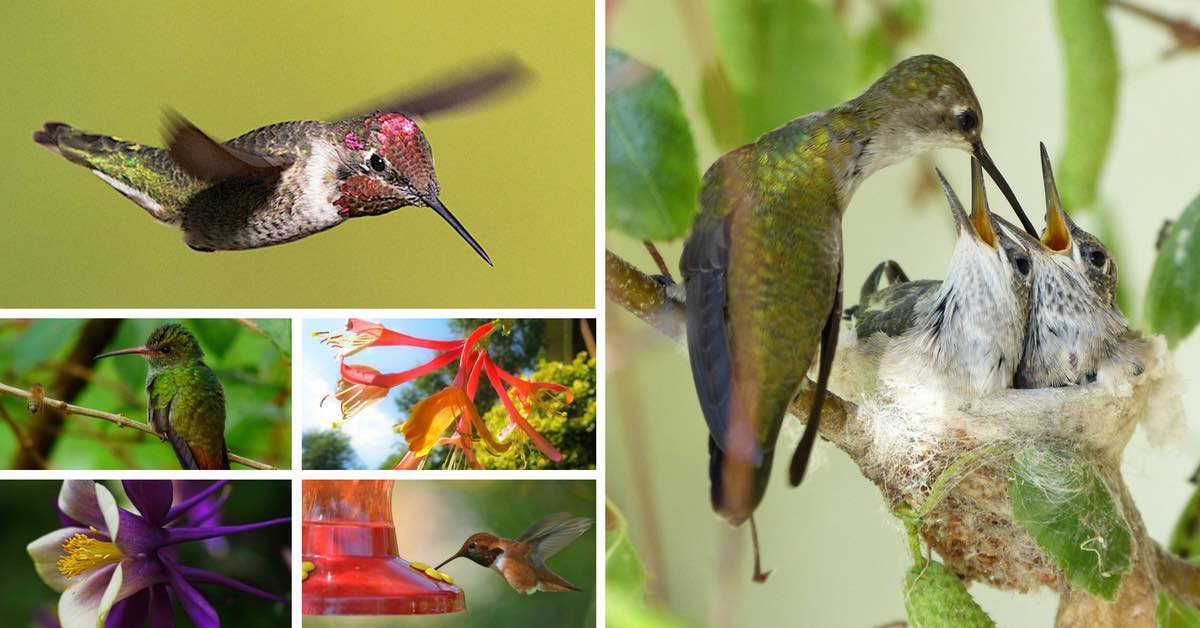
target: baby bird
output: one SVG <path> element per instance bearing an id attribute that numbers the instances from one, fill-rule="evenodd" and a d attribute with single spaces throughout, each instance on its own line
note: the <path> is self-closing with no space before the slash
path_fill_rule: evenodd
<path id="1" fill-rule="evenodd" d="M 500 573 L 515 591 L 528 595 L 540 591 L 551 592 L 580 591 L 580 589 L 552 571 L 545 565 L 545 561 L 588 530 L 592 524 L 592 520 L 584 517 L 574 517 L 567 513 L 556 513 L 547 516 L 535 523 L 516 540 L 505 539 L 486 532 L 481 532 L 471 535 L 464 543 L 458 552 L 434 568 L 440 570 L 443 565 L 459 557 L 466 557 L 479 565 L 493 569 Z"/>
<path id="2" fill-rule="evenodd" d="M 1038 245 L 1030 247 L 1034 276 L 1023 356 L 1015 376 L 1014 386 L 1018 388 L 1037 388 L 1094 382 L 1098 368 L 1109 362 L 1124 363 L 1133 374 L 1141 373 L 1142 366 L 1134 356 L 1125 354 L 1129 345 L 1122 340 L 1139 337 L 1132 329 L 1116 304 L 1117 266 L 1100 240 L 1077 226 L 1064 210 L 1056 186 L 1047 151 L 1042 143 L 1041 156 L 1047 209 L 1045 230 Z"/>
<path id="3" fill-rule="evenodd" d="M 921 361 L 928 370 L 941 376 L 946 382 L 974 394 L 984 394 L 1010 387 L 1022 353 L 1032 280 L 1032 263 L 1025 245 L 1002 232 L 988 208 L 980 164 L 972 158 L 973 207 L 969 217 L 941 172 L 937 171 L 954 217 L 958 239 L 945 281 L 928 280 L 908 281 L 893 261 L 882 264 L 867 278 L 859 306 L 849 313 L 854 318 L 856 335 L 864 339 L 876 333 L 902 338 L 901 351 Z M 886 271 L 895 281 L 886 289 L 878 290 L 879 277 Z"/>

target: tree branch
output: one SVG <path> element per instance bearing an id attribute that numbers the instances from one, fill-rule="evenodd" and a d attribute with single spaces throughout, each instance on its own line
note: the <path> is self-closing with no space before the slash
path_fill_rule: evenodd
<path id="1" fill-rule="evenodd" d="M 64 401 L 43 396 L 41 400 L 42 405 L 56 410 L 63 415 L 72 415 L 90 417 L 110 422 L 122 427 L 134 429 L 151 435 L 158 438 L 158 436 L 149 425 L 132 420 L 124 416 L 74 405 Z M 229 451 L 229 460 L 250 468 L 262 470 L 275 470 L 278 468 L 234 454 Z M 0 383 L 0 393 L 23 398 L 28 400 L 35 396 L 32 392 Z"/>

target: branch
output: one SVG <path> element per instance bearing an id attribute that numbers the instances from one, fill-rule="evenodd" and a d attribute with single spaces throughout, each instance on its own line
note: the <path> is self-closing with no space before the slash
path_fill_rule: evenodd
<path id="1" fill-rule="evenodd" d="M 53 408 L 64 415 L 72 415 L 90 417 L 110 422 L 122 427 L 131 428 L 151 435 L 158 439 L 158 436 L 149 425 L 132 420 L 124 416 L 74 405 L 67 402 L 47 397 L 42 397 L 41 405 Z M 229 460 L 250 468 L 264 470 L 277 470 L 277 468 L 264 463 L 249 459 L 229 452 Z M 35 396 L 32 392 L 0 383 L 0 393 L 23 398 L 28 400 Z"/>
<path id="2" fill-rule="evenodd" d="M 1183 18 L 1173 18 L 1151 9 L 1123 0 L 1110 0 L 1111 5 L 1156 24 L 1168 30 L 1175 41 L 1175 46 L 1163 53 L 1165 58 L 1184 51 L 1200 49 L 1200 28 Z"/>

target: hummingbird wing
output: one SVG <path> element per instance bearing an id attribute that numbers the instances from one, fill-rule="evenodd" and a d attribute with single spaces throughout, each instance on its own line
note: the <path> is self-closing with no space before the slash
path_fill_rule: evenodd
<path id="1" fill-rule="evenodd" d="M 147 383 L 147 390 L 149 394 L 148 413 L 149 423 L 159 435 L 170 443 L 182 469 L 195 470 L 200 468 L 191 449 L 175 429 L 171 421 L 171 415 L 174 396 L 161 395 L 155 385 L 156 377 Z"/>
<path id="2" fill-rule="evenodd" d="M 380 111 L 401 113 L 418 117 L 448 111 L 494 97 L 523 83 L 530 77 L 529 69 L 514 57 L 503 57 L 484 64 L 479 64 L 456 75 L 444 78 L 419 90 L 407 90 L 407 95 L 395 95 L 377 106 L 342 117 L 349 118 Z"/>
<path id="3" fill-rule="evenodd" d="M 193 177 L 207 181 L 221 181 L 231 179 L 247 179 L 272 183 L 276 181 L 282 172 L 294 163 L 293 156 L 252 152 L 217 142 L 177 113 L 167 112 L 168 148 L 171 158 L 186 172 Z"/>
<path id="4" fill-rule="evenodd" d="M 897 283 L 867 295 L 860 303 L 855 312 L 855 332 L 858 338 L 866 338 L 880 332 L 890 337 L 897 337 L 915 326 L 920 304 L 936 295 L 942 284 L 941 280 L 918 280 L 904 283 Z"/>
<path id="5" fill-rule="evenodd" d="M 592 519 L 584 517 L 575 517 L 568 513 L 554 513 L 543 518 L 534 524 L 522 534 L 518 541 L 527 544 L 530 549 L 531 557 L 536 559 L 539 563 L 552 556 L 592 527 Z"/>
<path id="6" fill-rule="evenodd" d="M 228 450 L 224 442 L 225 405 L 223 389 L 210 369 L 205 367 L 193 373 L 192 388 L 180 385 L 171 374 L 159 374 L 147 382 L 149 422 L 162 438 L 170 443 L 182 469 L 229 470 Z M 184 401 L 182 405 L 176 402 L 182 396 Z M 188 410 L 181 414 L 181 407 Z"/>

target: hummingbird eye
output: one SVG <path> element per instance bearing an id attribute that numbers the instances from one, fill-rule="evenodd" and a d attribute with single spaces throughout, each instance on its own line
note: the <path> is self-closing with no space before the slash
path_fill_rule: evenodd
<path id="1" fill-rule="evenodd" d="M 164 346 L 160 351 L 165 354 L 169 354 L 172 353 L 172 348 L 168 345 L 169 346 Z"/>
<path id="2" fill-rule="evenodd" d="M 974 131 L 978 124 L 978 118 L 976 113 L 971 109 L 965 109 L 956 115 L 956 122 L 959 130 L 965 133 L 970 133 Z"/>
<path id="3" fill-rule="evenodd" d="M 382 157 L 377 153 L 373 153 L 369 159 L 369 164 L 372 169 L 378 172 L 382 172 L 386 167 L 386 163 Z"/>
<path id="4" fill-rule="evenodd" d="M 1030 262 L 1028 258 L 1022 257 L 1018 257 L 1014 259 L 1014 264 L 1019 274 L 1026 277 L 1030 271 Z"/>
<path id="5" fill-rule="evenodd" d="M 1089 255 L 1089 260 L 1092 265 L 1098 268 L 1102 268 L 1106 262 L 1106 256 L 1102 251 L 1094 250 Z"/>
<path id="6" fill-rule="evenodd" d="M 476 545 L 475 543 L 471 543 L 468 545 L 468 549 L 475 549 Z"/>

